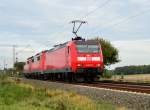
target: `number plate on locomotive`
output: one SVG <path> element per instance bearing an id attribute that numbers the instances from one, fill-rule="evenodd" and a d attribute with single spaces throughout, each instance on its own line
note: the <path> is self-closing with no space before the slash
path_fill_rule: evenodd
<path id="1" fill-rule="evenodd" d="M 86 57 L 87 62 L 88 61 L 92 61 L 92 57 Z"/>

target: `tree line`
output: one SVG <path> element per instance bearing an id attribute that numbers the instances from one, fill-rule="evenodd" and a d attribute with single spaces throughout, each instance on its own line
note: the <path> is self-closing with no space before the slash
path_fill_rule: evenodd
<path id="1" fill-rule="evenodd" d="M 114 73 L 115 74 L 119 75 L 124 74 L 124 75 L 137 74 L 150 74 L 150 65 L 139 65 L 135 66 L 127 66 L 119 67 L 115 68 Z"/>

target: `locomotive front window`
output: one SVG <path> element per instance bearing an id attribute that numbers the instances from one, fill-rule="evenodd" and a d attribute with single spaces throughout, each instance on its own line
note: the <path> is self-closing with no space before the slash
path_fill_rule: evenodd
<path id="1" fill-rule="evenodd" d="M 99 47 L 96 45 L 77 45 L 77 51 L 80 53 L 98 53 L 99 51 Z"/>
<path id="2" fill-rule="evenodd" d="M 99 47 L 96 45 L 88 45 L 89 52 L 92 53 L 98 53 L 99 51 Z"/>

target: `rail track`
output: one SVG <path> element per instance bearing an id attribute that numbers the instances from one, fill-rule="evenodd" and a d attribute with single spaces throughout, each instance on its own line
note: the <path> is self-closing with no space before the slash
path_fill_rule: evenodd
<path id="1" fill-rule="evenodd" d="M 118 84 L 120 83 L 112 83 L 108 82 L 110 83 L 97 82 L 96 83 L 90 84 L 82 83 L 77 85 L 83 85 L 92 87 L 103 88 L 116 90 L 127 91 L 133 92 L 144 93 L 150 94 L 150 86 L 146 85 L 142 85 L 126 83 L 127 84 L 122 83 Z"/>
<path id="2" fill-rule="evenodd" d="M 71 82 L 57 81 L 45 80 L 49 82 L 54 82 L 66 84 L 70 84 L 77 85 L 86 86 L 100 88 L 110 89 L 114 90 L 127 91 L 132 92 L 143 93 L 150 94 L 150 84 L 140 84 L 125 82 L 127 83 L 121 82 L 103 82 L 99 81 L 91 83 L 79 82 L 81 83 L 77 82 L 79 83 Z M 19 79 L 21 79 L 20 77 Z"/>
<path id="3" fill-rule="evenodd" d="M 106 83 L 98 81 L 99 82 L 89 83 L 73 83 L 75 82 L 70 83 L 61 81 L 55 81 L 53 82 L 68 84 L 78 85 L 85 86 L 93 87 L 102 88 L 116 90 L 125 91 L 132 92 L 143 93 L 150 94 L 150 86 L 149 84 L 143 85 L 145 84 L 139 84 L 127 82 L 125 83 L 121 82 L 123 83 L 119 82 L 121 83 L 117 82 L 108 82 Z"/>

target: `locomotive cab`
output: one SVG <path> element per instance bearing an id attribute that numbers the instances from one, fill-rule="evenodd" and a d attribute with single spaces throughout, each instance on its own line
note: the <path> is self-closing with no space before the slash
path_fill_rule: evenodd
<path id="1" fill-rule="evenodd" d="M 102 53 L 100 44 L 97 41 L 93 40 L 89 40 L 85 41 L 81 40 L 82 41 L 75 41 L 76 47 L 77 56 L 75 57 L 77 58 L 76 61 L 76 72 L 79 73 L 91 73 L 89 74 L 93 73 L 100 74 L 102 72 L 103 68 L 103 62 L 102 64 L 103 60 Z"/>

